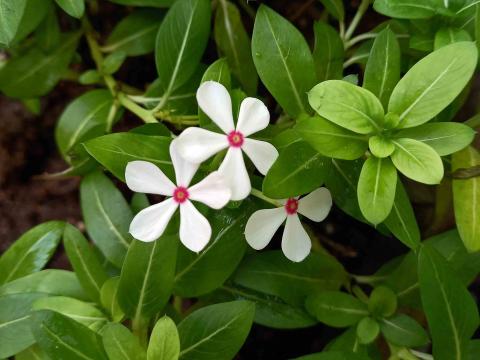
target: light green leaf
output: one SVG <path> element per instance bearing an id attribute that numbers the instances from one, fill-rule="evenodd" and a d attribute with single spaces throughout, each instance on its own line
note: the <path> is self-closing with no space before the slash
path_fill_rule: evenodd
<path id="1" fill-rule="evenodd" d="M 428 55 L 413 66 L 399 82 L 393 91 L 388 106 L 388 111 L 398 114 L 401 118 L 398 127 L 403 128 L 418 126 L 430 120 L 439 113 L 452 102 L 468 83 L 474 71 L 477 64 L 478 50 L 473 42 L 459 42 L 441 48 Z"/>
<path id="2" fill-rule="evenodd" d="M 384 221 L 390 213 L 394 202 L 397 179 L 397 172 L 390 159 L 381 159 L 371 156 L 366 161 L 363 166 L 361 171 L 357 190 L 359 205 L 362 213 L 368 221 L 375 225 Z"/>
<path id="3" fill-rule="evenodd" d="M 360 134 L 367 134 L 381 130 L 384 113 L 382 105 L 375 95 L 367 90 L 342 80 L 329 80 L 321 83 L 312 88 L 308 94 L 309 102 L 311 106 L 319 115 L 336 124 L 347 129 Z"/>
<path id="4" fill-rule="evenodd" d="M 420 3 L 413 0 L 375 0 L 373 7 L 378 12 L 384 15 L 396 18 L 407 19 L 420 19 L 429 18 L 436 14 L 438 6 L 434 4 L 441 2 L 436 0 L 424 0 Z"/>
<path id="5" fill-rule="evenodd" d="M 378 136 L 376 135 L 369 138 L 369 149 L 371 153 L 375 156 L 379 158 L 385 158 L 391 155 L 395 149 L 395 146 L 391 140 L 387 138 L 380 135 Z"/>
<path id="6" fill-rule="evenodd" d="M 145 351 L 140 344 L 137 337 L 135 337 L 124 325 L 111 323 L 104 327 L 102 333 L 102 337 L 104 348 L 110 359 L 121 360 L 146 360 L 146 355 Z"/>
<path id="7" fill-rule="evenodd" d="M 301 113 L 309 112 L 306 99 L 306 93 L 315 83 L 315 70 L 312 56 L 309 47 L 302 34 L 287 20 L 265 5 L 261 5 L 256 15 L 252 41 L 252 56 L 258 73 L 263 83 L 284 110 L 291 116 L 297 116 Z"/>
<path id="8" fill-rule="evenodd" d="M 424 328 L 412 318 L 404 314 L 399 314 L 389 318 L 383 318 L 380 323 L 381 331 L 384 337 L 390 342 L 398 346 L 417 347 L 426 345 L 429 341 L 428 335 Z"/>
<path id="9" fill-rule="evenodd" d="M 80 188 L 80 196 L 82 211 L 87 231 L 91 239 L 101 251 L 108 260 L 118 267 L 121 267 L 130 242 L 132 238 L 128 231 L 129 225 L 133 217 L 133 215 L 126 201 L 123 197 L 121 193 L 107 176 L 100 172 L 95 172 L 85 177 L 82 181 Z"/>
<path id="10" fill-rule="evenodd" d="M 298 122 L 295 129 L 302 137 L 306 141 L 316 150 L 321 154 L 330 157 L 347 160 L 354 160 L 364 155 L 368 147 L 367 139 L 363 136 L 341 127 L 319 116 L 315 116 L 310 118 L 304 119 Z"/>
<path id="11" fill-rule="evenodd" d="M 419 252 L 418 261 L 418 272 L 423 308 L 426 314 L 433 343 L 433 355 L 436 360 L 460 360 L 466 357 L 468 343 L 470 338 L 479 324 L 478 310 L 475 302 L 465 286 L 459 281 L 454 272 L 450 267 L 444 257 L 429 245 L 424 245 Z"/>
<path id="12" fill-rule="evenodd" d="M 61 238 L 65 223 L 60 221 L 51 221 L 36 226 L 25 233 L 18 239 L 14 242 L 12 246 L 5 251 L 0 258 L 0 285 L 25 276 L 40 270 L 46 265 L 55 251 Z"/>
<path id="13" fill-rule="evenodd" d="M 357 332 L 357 336 L 359 343 L 364 344 L 369 344 L 373 342 L 377 337 L 380 332 L 380 327 L 377 321 L 369 317 L 365 317 L 358 323 L 356 328 Z"/>
<path id="14" fill-rule="evenodd" d="M 171 5 L 172 5 L 175 0 L 108 0 L 114 3 L 131 6 L 160 7 L 167 7 Z"/>
<path id="15" fill-rule="evenodd" d="M 384 108 L 387 108 L 389 99 L 392 92 L 400 77 L 400 63 L 401 57 L 400 48 L 394 32 L 387 27 L 387 28 L 378 33 L 370 53 L 365 70 L 364 77 L 363 87 L 369 90 L 379 98 Z"/>
<path id="16" fill-rule="evenodd" d="M 436 50 L 440 48 L 456 42 L 466 41 L 470 41 L 472 40 L 469 34 L 466 30 L 453 28 L 449 27 L 444 27 L 446 28 L 441 28 L 436 32 L 434 42 L 434 49 Z"/>
<path id="17" fill-rule="evenodd" d="M 460 236 L 467 250 L 472 252 L 480 250 L 480 177 L 476 176 L 468 179 L 453 179 L 453 191 L 455 218 Z M 474 147 L 468 147 L 452 156 L 452 170 L 454 171 L 463 168 L 467 168 L 480 165 L 480 154 Z"/>
<path id="18" fill-rule="evenodd" d="M 333 79 L 341 79 L 343 75 L 344 49 L 344 44 L 337 31 L 329 25 L 322 21 L 317 21 L 314 25 L 315 43 L 313 53 L 313 58 L 316 70 L 318 80 L 323 81 Z"/>
<path id="19" fill-rule="evenodd" d="M 158 320 L 153 329 L 150 339 L 147 352 L 147 360 L 174 360 L 178 359 L 180 352 L 180 341 L 178 332 L 175 323 L 167 315 Z"/>
<path id="20" fill-rule="evenodd" d="M 49 359 L 45 353 L 40 348 L 38 345 L 34 344 L 21 352 L 15 355 L 15 360 L 49 360 Z"/>
<path id="21" fill-rule="evenodd" d="M 52 11 L 54 8 L 53 4 L 51 0 L 26 0 L 26 4 L 19 24 L 15 35 L 13 40 L 11 41 L 11 45 L 15 45 L 18 44 L 39 27 L 39 26 L 46 17 L 49 11 Z"/>
<path id="22" fill-rule="evenodd" d="M 368 308 L 371 314 L 376 317 L 380 318 L 385 317 L 389 317 L 393 315 L 397 309 L 397 298 L 395 293 L 390 288 L 381 285 L 374 288 L 369 297 L 368 302 Z"/>
<path id="23" fill-rule="evenodd" d="M 64 234 L 63 240 L 66 253 L 71 264 L 82 286 L 92 299 L 98 303 L 100 302 L 100 295 L 101 287 L 108 277 L 98 258 L 89 244 L 80 231 L 73 226 L 67 224 Z"/>
<path id="24" fill-rule="evenodd" d="M 192 313 L 181 322 L 178 327 L 179 337 L 180 335 L 181 350 L 179 359 L 184 360 L 230 360 L 235 356 L 247 337 L 253 320 L 255 309 L 254 304 L 248 301 L 236 301 L 218 304 L 207 306 Z"/>
<path id="25" fill-rule="evenodd" d="M 263 181 L 263 193 L 267 196 L 276 199 L 282 199 L 302 195 L 312 191 L 316 189 L 322 185 L 329 170 L 330 161 L 315 150 L 306 142 L 300 141 L 292 144 L 285 148 L 269 170 Z"/>
<path id="26" fill-rule="evenodd" d="M 442 160 L 438 154 L 429 146 L 417 140 L 403 138 L 392 140 L 394 143 L 396 148 L 391 157 L 392 160 L 396 168 L 404 175 L 416 181 L 427 184 L 439 184 L 443 176 L 444 172 Z"/>
<path id="27" fill-rule="evenodd" d="M 0 45 L 8 46 L 13 39 L 16 33 L 26 5 L 26 0 L 0 0 Z"/>
<path id="28" fill-rule="evenodd" d="M 67 13 L 71 16 L 77 18 L 81 18 L 83 15 L 85 11 L 85 1 L 83 0 L 55 0 L 58 5 Z"/>
<path id="29" fill-rule="evenodd" d="M 440 122 L 438 123 L 428 123 L 412 128 L 401 130 L 395 134 L 395 137 L 400 138 L 408 138 L 420 141 L 430 146 L 441 156 L 449 155 L 463 149 L 471 143 L 475 136 L 475 131 L 470 127 L 461 123 L 449 122 Z"/>
<path id="30" fill-rule="evenodd" d="M 215 41 L 220 53 L 226 57 L 229 66 L 233 73 L 239 81 L 245 91 L 249 94 L 254 95 L 258 84 L 258 78 L 252 57 L 249 37 L 243 25 L 239 10 L 235 4 L 226 0 L 219 0 L 217 8 L 214 27 Z"/>
<path id="31" fill-rule="evenodd" d="M 118 302 L 118 297 L 117 297 L 119 281 L 120 277 L 115 277 L 109 279 L 105 281 L 101 289 L 100 295 L 101 303 L 104 309 L 106 309 L 114 322 L 119 322 L 124 318 L 124 314 Z"/>

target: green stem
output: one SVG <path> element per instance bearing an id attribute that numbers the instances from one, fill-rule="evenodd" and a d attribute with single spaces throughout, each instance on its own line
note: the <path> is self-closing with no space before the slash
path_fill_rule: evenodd
<path id="1" fill-rule="evenodd" d="M 383 280 L 387 277 L 383 276 L 365 276 L 359 275 L 349 274 L 350 277 L 358 283 L 361 284 L 367 284 L 369 285 L 374 284 Z"/>
<path id="2" fill-rule="evenodd" d="M 410 353 L 412 354 L 417 358 L 413 358 L 415 359 L 418 358 L 426 360 L 434 360 L 434 357 L 432 355 L 418 351 L 410 349 Z"/>
<path id="3" fill-rule="evenodd" d="M 138 105 L 134 102 L 127 96 L 123 93 L 118 93 L 117 95 L 118 101 L 119 99 L 120 104 L 139 117 L 146 123 L 156 123 L 158 122 L 151 112 L 148 110 Z"/>
<path id="4" fill-rule="evenodd" d="M 346 42 L 350 39 L 357 27 L 360 21 L 368 8 L 369 4 L 370 4 L 370 0 L 362 0 L 362 1 L 355 15 L 345 33 L 344 40 Z"/>
<path id="5" fill-rule="evenodd" d="M 132 321 L 132 331 L 134 335 L 138 338 L 141 345 L 145 348 L 147 348 L 148 340 L 148 321 L 142 318 L 134 318 Z"/>
<path id="6" fill-rule="evenodd" d="M 364 33 L 353 38 L 345 43 L 345 48 L 348 49 L 359 42 L 370 39 L 374 38 L 379 34 L 373 33 Z"/>
<path id="7" fill-rule="evenodd" d="M 118 112 L 120 106 L 118 99 L 115 99 L 110 109 L 107 119 L 106 132 L 109 133 L 112 131 L 113 123 Z"/>
<path id="8" fill-rule="evenodd" d="M 250 194 L 262 200 L 275 206 L 276 207 L 281 207 L 282 205 L 279 201 L 272 199 L 264 195 L 260 190 L 253 188 L 252 187 Z"/>

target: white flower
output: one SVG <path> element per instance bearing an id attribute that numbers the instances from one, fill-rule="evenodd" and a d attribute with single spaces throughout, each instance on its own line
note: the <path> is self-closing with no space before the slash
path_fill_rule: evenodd
<path id="1" fill-rule="evenodd" d="M 252 134 L 266 128 L 269 123 L 269 113 L 267 108 L 260 100 L 248 97 L 243 100 L 240 107 L 237 125 L 235 129 L 232 113 L 232 105 L 230 96 L 226 88 L 218 82 L 206 81 L 197 90 L 197 100 L 200 107 L 225 134 L 221 134 L 197 127 L 188 128 L 177 138 L 178 144 L 178 150 L 181 156 L 187 160 L 196 163 L 201 163 L 222 150 L 228 148 L 227 153 L 218 171 L 224 176 L 232 191 L 232 200 L 240 200 L 245 198 L 249 195 L 251 188 L 250 180 L 244 162 L 242 151 L 246 153 L 260 173 L 265 175 L 278 156 L 278 152 L 273 145 L 267 142 L 247 138 Z"/>
<path id="2" fill-rule="evenodd" d="M 276 208 L 259 210 L 252 214 L 247 222 L 245 232 L 246 239 L 249 245 L 255 249 L 260 250 L 266 247 L 280 226 L 286 219 L 286 223 L 282 238 L 281 247 L 283 252 L 288 259 L 295 262 L 300 262 L 310 253 L 311 245 L 311 241 L 307 233 L 301 223 L 298 214 L 299 213 L 316 222 L 319 222 L 325 219 L 331 209 L 332 201 L 331 195 L 328 189 L 323 187 L 314 191 L 308 195 L 300 199 L 296 198 L 290 198 L 283 202 L 283 206 Z"/>
<path id="3" fill-rule="evenodd" d="M 189 249 L 195 252 L 201 251 L 206 245 L 210 239 L 212 230 L 208 221 L 194 206 L 190 200 L 198 201 L 214 209 L 219 209 L 226 205 L 230 199 L 231 192 L 221 175 L 217 171 L 210 174 L 197 184 L 189 187 L 191 181 L 198 168 L 198 164 L 193 164 L 186 161 L 179 156 L 175 145 L 176 139 L 170 144 L 170 154 L 175 172 L 177 185 L 173 184 L 167 176 L 154 164 L 144 161 L 134 161 L 127 164 L 125 175 L 127 186 L 135 192 L 164 195 L 170 198 L 151 206 L 139 212 L 132 221 L 129 230 L 133 237 L 144 242 L 154 241 L 161 236 L 178 207 L 180 208 L 180 229 L 179 233 L 181 242 Z"/>

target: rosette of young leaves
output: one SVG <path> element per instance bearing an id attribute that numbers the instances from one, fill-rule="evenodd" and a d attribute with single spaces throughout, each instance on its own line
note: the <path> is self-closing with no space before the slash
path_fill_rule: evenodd
<path id="1" fill-rule="evenodd" d="M 427 184 L 438 184 L 443 176 L 443 165 L 440 157 L 462 149 L 472 141 L 474 132 L 464 124 L 448 123 L 426 124 L 452 102 L 468 83 L 477 64 L 477 49 L 472 42 L 459 42 L 443 47 L 427 56 L 414 65 L 397 84 L 399 64 L 398 44 L 392 47 L 387 44 L 397 41 L 387 28 L 376 39 L 367 67 L 364 86 L 372 91 L 341 80 L 328 80 L 317 85 L 308 93 L 310 105 L 323 118 L 314 118 L 299 122 L 296 128 L 302 137 L 320 153 L 335 158 L 351 160 L 362 156 L 368 147 L 371 155 L 362 168 L 358 185 L 358 199 L 362 213 L 370 223 L 379 224 L 389 216 L 395 199 L 397 170 L 408 178 Z M 379 76 L 371 67 L 389 64 Z M 382 102 L 386 105 L 385 112 Z"/>

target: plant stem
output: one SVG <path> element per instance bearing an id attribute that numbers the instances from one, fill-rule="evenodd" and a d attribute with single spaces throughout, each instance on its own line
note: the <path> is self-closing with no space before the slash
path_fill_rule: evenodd
<path id="1" fill-rule="evenodd" d="M 146 123 L 156 123 L 158 122 L 152 113 L 148 110 L 138 105 L 134 102 L 126 95 L 125 94 L 121 92 L 117 94 L 118 101 L 119 99 L 120 104 L 139 117 Z"/>
<path id="2" fill-rule="evenodd" d="M 426 360 L 434 360 L 434 357 L 432 355 L 418 351 L 410 349 L 411 354 L 412 354 L 418 358 Z"/>
<path id="3" fill-rule="evenodd" d="M 113 123 L 117 114 L 119 109 L 119 104 L 120 106 L 118 99 L 115 99 L 110 109 L 107 119 L 106 132 L 109 133 L 111 132 L 113 125 Z"/>
<path id="4" fill-rule="evenodd" d="M 370 4 L 370 0 L 362 0 L 360 5 L 355 15 L 345 33 L 344 40 L 345 43 L 350 39 L 357 27 L 360 21 L 368 8 L 369 4 Z"/>
<path id="5" fill-rule="evenodd" d="M 138 338 L 140 343 L 142 347 L 146 348 L 148 343 L 148 321 L 142 318 L 134 318 L 132 321 L 132 331 L 134 335 Z"/>
<path id="6" fill-rule="evenodd" d="M 370 39 L 374 38 L 379 34 L 375 33 L 364 33 L 353 38 L 345 43 L 345 48 L 348 49 L 359 42 Z"/>
<path id="7" fill-rule="evenodd" d="M 260 190 L 253 188 L 252 187 L 250 194 L 262 200 L 275 206 L 276 207 L 280 207 L 283 205 L 278 201 L 265 196 Z"/>

